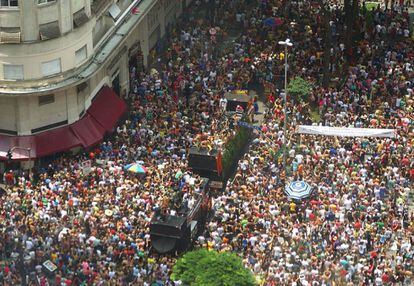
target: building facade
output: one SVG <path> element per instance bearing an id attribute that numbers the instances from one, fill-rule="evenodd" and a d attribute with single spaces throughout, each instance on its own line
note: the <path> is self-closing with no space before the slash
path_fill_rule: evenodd
<path id="1" fill-rule="evenodd" d="M 16 136 L 26 136 L 74 123 L 81 119 L 90 106 L 93 99 L 103 86 L 110 86 L 120 97 L 129 92 L 129 62 L 146 66 L 150 52 L 165 33 L 168 26 L 176 20 L 191 0 L 0 0 L 0 134 Z"/>

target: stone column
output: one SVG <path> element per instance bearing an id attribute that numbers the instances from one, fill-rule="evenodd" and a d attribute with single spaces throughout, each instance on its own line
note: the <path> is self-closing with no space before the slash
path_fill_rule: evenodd
<path id="1" fill-rule="evenodd" d="M 32 0 L 26 0 L 22 1 L 19 1 L 20 8 L 21 28 L 21 33 L 22 41 L 35 41 L 39 39 L 39 35 L 38 12 L 38 1 Z M 61 2 L 63 1 L 58 1 Z"/>
<path id="2" fill-rule="evenodd" d="M 86 14 L 87 15 L 90 17 L 91 15 L 91 0 L 85 0 L 85 7 L 84 5 Z"/>
<path id="3" fill-rule="evenodd" d="M 66 101 L 67 103 L 67 116 L 68 124 L 75 122 L 79 119 L 78 106 L 77 89 L 75 86 L 65 90 Z"/>
<path id="4" fill-rule="evenodd" d="M 73 27 L 73 18 L 71 6 L 71 1 L 58 1 L 59 9 L 60 20 L 61 34 L 65 34 L 71 31 Z"/>
<path id="5" fill-rule="evenodd" d="M 16 113 L 16 123 L 18 135 L 30 135 L 32 127 L 31 122 L 32 124 L 31 111 L 32 104 L 35 100 L 37 103 L 38 99 L 37 96 L 21 96 L 17 98 Z"/>
<path id="6" fill-rule="evenodd" d="M 164 36 L 166 31 L 166 24 L 165 20 L 166 14 L 167 10 L 166 12 L 164 1 L 159 1 L 160 8 L 158 16 L 159 20 L 160 30 L 160 34 L 161 40 Z"/>
<path id="7" fill-rule="evenodd" d="M 120 71 L 119 78 L 121 95 L 124 96 L 128 94 L 129 92 L 129 65 L 128 54 L 129 53 L 125 52 L 120 59 L 120 62 L 119 67 Z"/>

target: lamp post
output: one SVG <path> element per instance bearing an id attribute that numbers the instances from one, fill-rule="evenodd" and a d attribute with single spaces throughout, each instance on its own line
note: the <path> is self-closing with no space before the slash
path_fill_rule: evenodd
<path id="1" fill-rule="evenodd" d="M 287 146 L 286 138 L 287 118 L 287 83 L 288 61 L 288 56 L 287 52 L 289 47 L 293 46 L 293 43 L 289 40 L 291 39 L 287 39 L 284 41 L 279 41 L 278 43 L 279 45 L 283 45 L 285 47 L 284 56 L 285 61 L 284 90 L 284 98 L 283 102 L 284 106 L 284 116 L 283 137 L 283 148 L 284 146 L 283 153 L 283 167 L 285 174 L 286 177 L 287 175 L 286 160 L 286 144 Z"/>

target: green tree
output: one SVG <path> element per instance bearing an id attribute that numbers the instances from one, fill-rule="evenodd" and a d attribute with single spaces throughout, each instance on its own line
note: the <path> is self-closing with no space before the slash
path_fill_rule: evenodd
<path id="1" fill-rule="evenodd" d="M 308 101 L 308 97 L 312 89 L 312 84 L 300 77 L 295 77 L 290 81 L 287 90 L 288 88 L 288 94 L 290 95 L 296 100 L 307 102 Z"/>
<path id="2" fill-rule="evenodd" d="M 179 259 L 173 268 L 173 272 L 171 278 L 174 280 L 181 280 L 185 286 L 214 286 L 218 285 L 227 286 L 253 286 L 257 284 L 251 271 L 243 266 L 241 259 L 236 254 L 227 252 L 219 253 L 215 251 L 208 251 L 205 249 L 189 252 Z"/>
<path id="3" fill-rule="evenodd" d="M 234 170 L 234 168 L 242 154 L 243 150 L 248 142 L 250 135 L 250 130 L 244 127 L 239 127 L 235 136 L 228 141 L 225 145 L 225 150 L 223 154 L 222 160 L 223 170 L 223 178 L 229 178 Z"/>

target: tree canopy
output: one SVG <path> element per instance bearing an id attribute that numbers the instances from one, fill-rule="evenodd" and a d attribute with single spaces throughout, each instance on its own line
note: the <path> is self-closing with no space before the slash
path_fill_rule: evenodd
<path id="1" fill-rule="evenodd" d="M 213 251 L 209 251 L 205 249 L 200 249 L 202 250 L 192 251 L 187 253 L 179 259 L 173 268 L 173 272 L 171 278 L 174 280 L 181 280 L 183 285 L 194 286 L 215 286 L 219 285 L 226 286 L 253 286 L 257 284 L 251 271 L 243 266 L 241 259 L 235 254 L 226 252 L 220 253 Z"/>
<path id="2" fill-rule="evenodd" d="M 312 87 L 311 83 L 300 77 L 295 77 L 290 81 L 287 89 L 289 94 L 293 96 L 296 99 L 303 101 L 307 101 L 309 95 L 312 89 Z"/>

